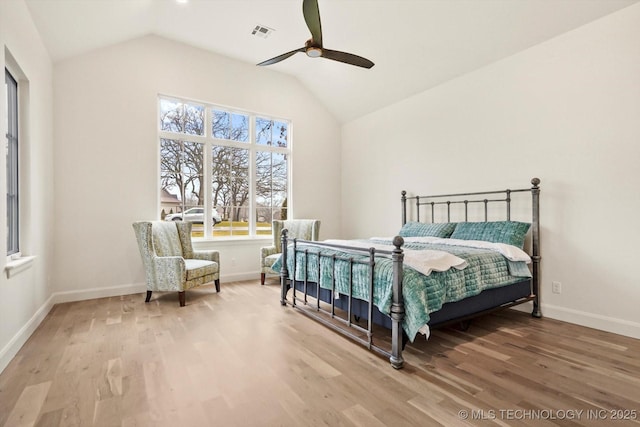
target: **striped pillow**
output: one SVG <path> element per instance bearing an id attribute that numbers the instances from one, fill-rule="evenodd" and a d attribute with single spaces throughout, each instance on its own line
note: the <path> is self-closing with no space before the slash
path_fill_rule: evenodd
<path id="1" fill-rule="evenodd" d="M 453 239 L 472 240 L 478 240 L 496 243 L 503 243 L 523 248 L 526 234 L 532 224 L 513 221 L 496 221 L 494 222 L 468 222 L 458 223 L 450 237 Z"/>
<path id="2" fill-rule="evenodd" d="M 422 237 L 429 236 L 445 238 L 450 237 L 456 227 L 456 223 L 430 223 L 408 222 L 400 229 L 399 235 L 403 237 Z"/>

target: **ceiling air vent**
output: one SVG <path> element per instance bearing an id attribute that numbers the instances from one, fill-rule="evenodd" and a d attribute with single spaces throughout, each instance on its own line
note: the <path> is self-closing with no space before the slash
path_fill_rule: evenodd
<path id="1" fill-rule="evenodd" d="M 254 29 L 252 31 L 252 35 L 254 35 L 262 38 L 266 38 L 275 30 L 271 28 L 264 26 L 260 25 L 256 25 Z"/>

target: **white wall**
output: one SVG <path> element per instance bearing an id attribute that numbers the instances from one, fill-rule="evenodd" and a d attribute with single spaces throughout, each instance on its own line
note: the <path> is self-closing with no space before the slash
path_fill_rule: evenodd
<path id="1" fill-rule="evenodd" d="M 128 292 L 141 291 L 144 275 L 131 224 L 136 220 L 157 218 L 159 167 L 157 125 L 157 93 L 190 98 L 291 119 L 293 124 L 293 214 L 297 217 L 316 217 L 322 220 L 322 237 L 337 237 L 340 232 L 340 129 L 338 123 L 314 97 L 295 78 L 264 68 L 239 62 L 195 48 L 155 36 L 147 36 L 56 63 L 54 69 L 56 164 L 55 186 L 56 202 L 55 262 L 54 279 L 56 290 L 70 299 Z M 264 239 L 252 242 L 211 244 L 221 251 L 221 282 L 259 276 L 259 248 L 268 244 Z"/>
<path id="2" fill-rule="evenodd" d="M 396 233 L 400 226 L 400 190 L 421 194 L 528 187 L 530 178 L 541 177 L 542 279 L 542 310 L 545 315 L 640 338 L 640 281 L 635 267 L 639 258 L 640 170 L 640 5 L 634 5 L 511 57 L 349 123 L 343 127 L 342 174 L 343 228 L 350 238 Z M 551 293 L 551 281 L 560 281 L 563 287 L 560 295 Z"/>
<path id="3" fill-rule="evenodd" d="M 53 183 L 52 74 L 51 60 L 33 24 L 26 6 L 22 1 L 0 1 L 0 62 L 3 72 L 3 82 L 0 88 L 0 133 L 4 142 L 6 133 L 4 67 L 9 65 L 15 74 L 21 91 L 19 142 L 20 168 L 21 223 L 20 247 L 23 254 L 36 257 L 26 270 L 8 278 L 3 267 L 0 273 L 0 372 L 2 371 L 49 310 L 52 304 L 50 297 L 52 292 L 49 280 L 51 264 L 53 201 Z M 6 257 L 6 199 L 3 195 L 0 199 L 0 239 L 1 244 L 0 257 L 4 268 Z M 0 193 L 6 194 L 6 163 L 3 155 L 0 164 Z"/>

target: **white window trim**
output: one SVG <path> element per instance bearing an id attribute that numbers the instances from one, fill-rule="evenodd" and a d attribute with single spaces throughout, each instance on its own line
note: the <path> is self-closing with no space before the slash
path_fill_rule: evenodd
<path id="1" fill-rule="evenodd" d="M 28 144 L 28 139 L 24 135 L 28 135 L 23 126 L 28 121 L 29 115 L 29 108 L 28 95 L 30 82 L 12 55 L 5 47 L 5 68 L 11 75 L 18 85 L 17 91 L 18 103 L 18 133 L 19 137 L 18 154 L 18 195 L 19 199 L 18 228 L 18 252 L 6 256 L 6 260 L 4 269 L 8 279 L 33 267 L 36 256 L 32 255 L 25 255 L 29 253 L 29 230 L 24 228 L 26 223 L 24 219 L 25 212 L 22 200 L 27 200 L 24 184 L 28 178 L 23 172 L 29 168 L 25 165 L 25 161 L 30 161 L 21 155 Z M 5 245 L 5 253 L 8 248 Z M 6 104 L 4 99 L 2 104 Z M 3 105 L 3 109 L 8 106 Z"/>
<path id="2" fill-rule="evenodd" d="M 211 164 L 211 148 L 217 145 L 233 148 L 248 149 L 250 165 L 253 172 L 249 183 L 251 197 L 248 209 L 249 209 L 251 219 L 255 210 L 255 198 L 256 172 L 255 163 L 257 151 L 267 151 L 286 154 L 288 158 L 287 173 L 287 209 L 288 217 L 292 217 L 293 212 L 292 191 L 293 147 L 292 143 L 293 126 L 291 120 L 269 114 L 252 111 L 171 95 L 159 94 L 157 98 L 157 111 L 156 118 L 160 117 L 160 99 L 205 106 L 204 135 L 196 135 L 166 131 L 162 130 L 159 121 L 156 122 L 158 131 L 157 144 L 162 139 L 180 140 L 201 143 L 205 146 L 203 153 L 203 164 Z M 236 113 L 250 116 L 248 142 L 220 139 L 214 137 L 211 133 L 211 115 L 207 112 L 212 109 L 219 109 L 231 113 Z M 195 237 L 192 241 L 207 242 L 226 242 L 260 240 L 268 241 L 272 240 L 272 235 L 256 235 L 256 219 L 249 220 L 249 236 L 211 237 L 212 225 L 210 220 L 212 216 L 210 184 L 205 184 L 211 182 L 211 168 L 206 168 L 203 172 L 203 180 L 206 189 L 204 197 L 205 218 L 204 223 L 205 237 Z M 286 148 L 264 145 L 259 145 L 254 142 L 256 117 L 261 117 L 288 123 L 288 140 Z M 158 150 L 158 179 L 160 182 L 160 154 Z M 158 206 L 161 206 L 160 200 L 158 196 Z"/>
<path id="3" fill-rule="evenodd" d="M 5 266 L 5 271 L 7 278 L 11 278 L 15 276 L 20 273 L 29 269 L 33 266 L 36 256 L 26 256 L 22 257 L 7 257 L 8 260 Z"/>
<path id="4" fill-rule="evenodd" d="M 14 194 L 14 201 L 17 215 L 12 216 L 14 222 L 9 223 L 8 206 L 7 209 L 7 229 L 10 237 L 14 233 L 15 243 L 15 247 L 12 243 L 11 248 L 7 247 L 7 254 L 13 258 L 20 257 L 21 253 L 21 232 L 20 228 L 21 220 L 20 216 L 21 212 L 20 205 L 20 173 L 21 169 L 20 164 L 20 139 L 21 134 L 20 123 L 20 118 L 21 114 L 20 109 L 21 104 L 20 99 L 21 91 L 20 76 L 8 67 L 5 67 L 4 77 L 5 81 L 5 88 L 7 77 L 15 84 L 15 105 L 14 105 L 12 96 L 11 101 L 12 108 L 5 104 L 7 110 L 6 115 L 9 119 L 9 113 L 15 106 L 14 119 L 18 122 L 15 130 L 15 134 L 10 133 L 15 139 L 13 142 L 9 140 L 10 130 L 14 124 L 7 121 L 6 138 L 7 162 L 6 166 L 7 176 L 12 175 L 12 178 L 7 180 L 6 185 L 6 190 L 7 204 L 9 199 L 9 193 Z M 9 156 L 10 151 L 13 155 L 11 158 L 11 165 L 8 164 Z M 6 92 L 6 101 L 9 101 L 9 94 Z M 16 251 L 8 253 L 9 249 Z M 7 240 L 13 242 L 13 239 L 8 238 Z M 12 164 L 15 159 L 16 163 Z"/>

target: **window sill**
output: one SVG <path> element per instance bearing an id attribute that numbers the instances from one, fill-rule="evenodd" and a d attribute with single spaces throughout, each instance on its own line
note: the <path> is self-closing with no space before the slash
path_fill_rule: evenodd
<path id="1" fill-rule="evenodd" d="M 194 250 L 212 249 L 235 248 L 255 248 L 265 246 L 271 246 L 273 240 L 269 235 L 265 238 L 257 238 L 253 237 L 249 238 L 221 239 L 222 238 L 208 239 L 193 239 L 192 243 Z"/>
<path id="2" fill-rule="evenodd" d="M 224 237 L 206 238 L 202 237 L 192 238 L 192 243 L 222 243 L 226 244 L 243 243 L 262 242 L 271 240 L 274 238 L 270 235 L 265 235 L 263 236 L 251 236 L 229 237 Z"/>
<path id="3" fill-rule="evenodd" d="M 34 256 L 24 256 L 26 257 L 21 257 L 14 260 L 9 261 L 5 266 L 5 271 L 8 279 L 30 268 L 33 264 L 36 257 Z"/>
<path id="4" fill-rule="evenodd" d="M 190 240 L 193 242 L 198 242 L 196 241 L 205 242 L 250 242 L 258 240 L 267 240 L 272 239 L 271 234 L 264 234 L 266 235 L 250 236 L 241 236 L 233 237 L 229 236 L 211 237 L 195 237 Z"/>

